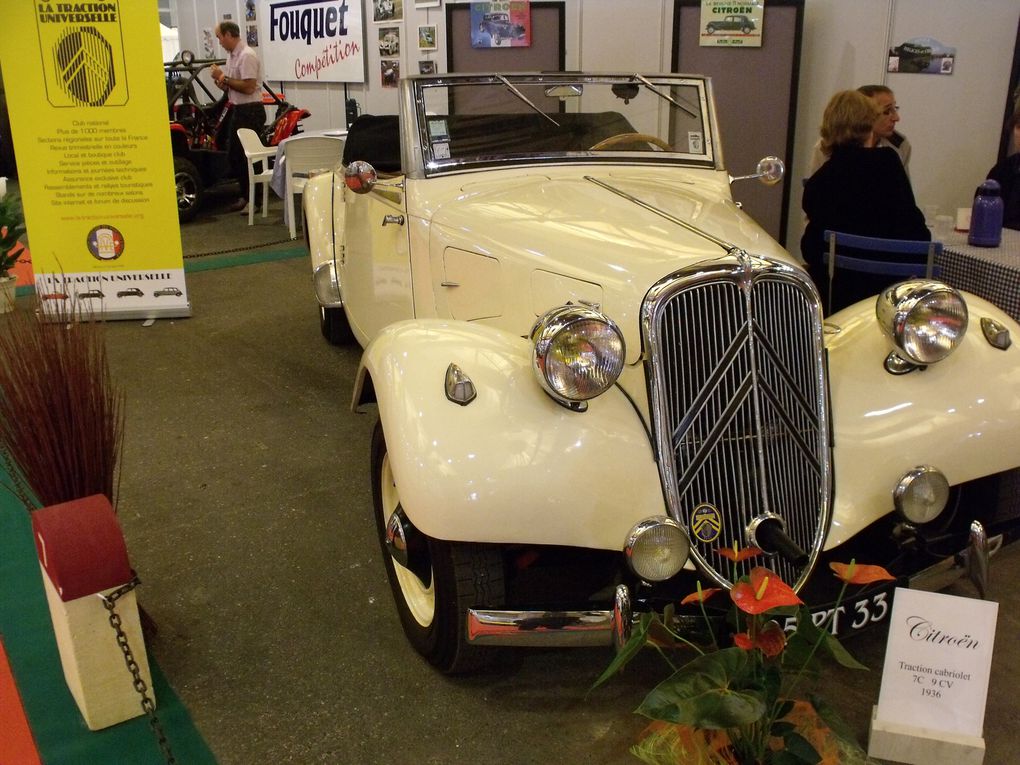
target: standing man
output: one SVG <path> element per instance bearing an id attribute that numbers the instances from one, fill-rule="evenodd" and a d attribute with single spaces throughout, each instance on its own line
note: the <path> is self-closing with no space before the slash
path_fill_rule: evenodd
<path id="1" fill-rule="evenodd" d="M 245 211 L 248 202 L 249 190 L 247 163 L 240 141 L 235 134 L 239 128 L 249 128 L 260 134 L 265 125 L 266 119 L 260 89 L 262 79 L 260 62 L 254 51 L 241 39 L 239 25 L 230 21 L 222 21 L 215 27 L 215 34 L 221 46 L 230 54 L 223 70 L 216 64 L 210 69 L 216 86 L 227 93 L 231 111 L 226 134 L 230 136 L 229 151 L 229 160 L 233 173 L 239 181 L 241 196 L 231 207 L 232 211 Z"/>
<path id="2" fill-rule="evenodd" d="M 874 147 L 888 147 L 894 149 L 899 157 L 903 166 L 909 177 L 909 164 L 911 153 L 911 146 L 907 138 L 895 129 L 900 120 L 898 104 L 897 106 L 894 93 L 887 85 L 863 85 L 856 90 L 872 99 L 878 107 L 880 115 L 873 128 L 875 136 Z M 821 141 L 815 143 L 812 159 L 806 176 L 810 178 L 829 157 L 822 151 Z"/>

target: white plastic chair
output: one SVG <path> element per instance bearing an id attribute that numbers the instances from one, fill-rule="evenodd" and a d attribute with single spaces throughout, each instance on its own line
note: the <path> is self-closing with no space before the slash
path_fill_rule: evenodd
<path id="1" fill-rule="evenodd" d="M 285 202 L 287 209 L 290 238 L 296 239 L 296 216 L 294 197 L 302 193 L 308 179 L 313 173 L 331 171 L 340 163 L 345 140 L 337 137 L 321 136 L 298 136 L 287 140 L 285 145 L 284 160 L 285 188 Z"/>
<path id="2" fill-rule="evenodd" d="M 248 201 L 248 225 L 252 226 L 254 222 L 254 208 L 255 190 L 258 185 L 262 185 L 262 217 L 267 217 L 269 187 L 273 174 L 269 166 L 269 158 L 275 156 L 277 148 L 263 145 L 258 135 L 254 130 L 246 128 L 239 128 L 237 134 L 248 163 L 249 196 Z M 257 164 L 261 164 L 261 170 L 256 170 Z"/>

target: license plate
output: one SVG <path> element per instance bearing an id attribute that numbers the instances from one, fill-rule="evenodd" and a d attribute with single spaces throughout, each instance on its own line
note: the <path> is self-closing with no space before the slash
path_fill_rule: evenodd
<path id="1" fill-rule="evenodd" d="M 811 617 L 817 627 L 828 625 L 829 632 L 837 637 L 842 637 L 887 621 L 890 616 L 894 590 L 901 583 L 892 581 L 854 597 L 847 597 L 838 607 L 834 605 L 811 608 Z M 787 617 L 783 626 L 788 633 L 796 630 L 796 617 Z"/>

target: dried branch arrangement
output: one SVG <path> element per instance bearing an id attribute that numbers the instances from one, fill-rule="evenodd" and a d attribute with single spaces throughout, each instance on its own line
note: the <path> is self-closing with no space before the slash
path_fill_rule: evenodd
<path id="1" fill-rule="evenodd" d="M 43 315 L 36 305 L 0 317 L 0 456 L 12 483 L 6 486 L 30 508 L 55 504 L 100 493 L 105 494 L 115 506 L 118 471 L 124 428 L 124 398 L 110 377 L 103 322 L 76 317 L 69 308 Z"/>

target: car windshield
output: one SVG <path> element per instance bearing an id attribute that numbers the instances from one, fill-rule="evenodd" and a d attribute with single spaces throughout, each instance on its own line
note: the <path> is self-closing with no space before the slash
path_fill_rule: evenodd
<path id="1" fill-rule="evenodd" d="M 414 149 L 411 161 L 428 175 L 512 163 L 531 164 L 539 162 L 600 161 L 652 162 L 717 167 L 718 151 L 713 133 L 708 82 L 702 78 L 654 75 L 503 75 L 412 77 L 406 85 L 416 125 L 405 126 Z"/>

